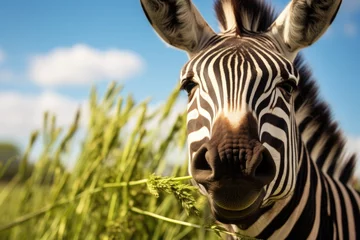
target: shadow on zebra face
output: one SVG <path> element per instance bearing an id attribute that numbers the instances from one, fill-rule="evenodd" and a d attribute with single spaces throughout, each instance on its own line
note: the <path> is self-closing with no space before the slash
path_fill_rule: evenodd
<path id="1" fill-rule="evenodd" d="M 275 201 L 284 200 L 293 194 L 295 188 L 300 158 L 299 143 L 301 141 L 296 124 L 295 105 L 294 99 L 299 81 L 299 74 L 293 63 L 300 49 L 311 45 L 323 34 L 334 18 L 339 7 L 340 1 L 316 1 L 294 0 L 280 15 L 277 19 L 273 19 L 271 10 L 259 0 L 217 0 L 215 8 L 221 27 L 221 33 L 215 33 L 202 17 L 190 0 L 141 0 L 142 7 L 150 23 L 163 40 L 172 46 L 186 51 L 190 59 L 181 72 L 181 88 L 187 92 L 189 97 L 187 122 L 189 151 L 190 171 L 196 183 L 208 197 L 210 205 L 216 219 L 225 223 L 240 223 L 244 229 L 255 222 Z"/>
<path id="2" fill-rule="evenodd" d="M 219 117 L 214 124 L 211 139 L 202 145 L 193 158 L 191 165 L 191 172 L 195 181 L 205 187 L 206 191 L 211 198 L 213 210 L 216 218 L 222 222 L 239 221 L 242 217 L 246 217 L 255 210 L 258 210 L 265 195 L 263 187 L 271 182 L 275 175 L 275 165 L 270 152 L 259 142 L 257 123 L 252 114 L 246 114 L 239 124 L 235 129 L 227 118 Z"/>

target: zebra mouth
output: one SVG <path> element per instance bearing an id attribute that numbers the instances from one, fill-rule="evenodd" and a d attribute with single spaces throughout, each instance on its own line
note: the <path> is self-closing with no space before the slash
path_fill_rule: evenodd
<path id="1" fill-rule="evenodd" d="M 248 221 L 252 217 L 256 216 L 260 209 L 261 204 L 263 199 L 265 195 L 265 191 L 262 189 L 258 189 L 250 188 L 246 189 L 249 191 L 240 191 L 245 189 L 238 188 L 237 191 L 228 191 L 226 192 L 222 190 L 215 191 L 210 194 L 210 203 L 213 214 L 216 220 L 220 222 L 228 224 L 231 223 L 240 223 L 244 220 Z"/>

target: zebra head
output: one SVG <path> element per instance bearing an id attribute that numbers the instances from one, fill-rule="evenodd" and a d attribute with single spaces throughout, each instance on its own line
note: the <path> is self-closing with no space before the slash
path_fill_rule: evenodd
<path id="1" fill-rule="evenodd" d="M 150 23 L 163 40 L 176 48 L 186 51 L 190 59 L 181 72 L 181 88 L 188 93 L 188 115 L 187 119 L 189 154 L 189 171 L 204 194 L 208 196 L 212 211 L 216 219 L 225 223 L 241 223 L 257 216 L 273 203 L 291 195 L 295 187 L 299 160 L 299 144 L 300 138 L 295 116 L 295 101 L 299 79 L 299 75 L 293 63 L 299 50 L 310 45 L 318 39 L 332 22 L 340 4 L 340 0 L 324 1 L 293 0 L 275 20 L 269 14 L 269 10 L 255 0 L 218 0 L 215 6 L 222 32 L 217 35 L 206 22 L 190 0 L 141 0 L 142 6 Z M 240 7 L 241 3 L 251 7 L 259 7 L 257 15 L 250 15 Z"/>

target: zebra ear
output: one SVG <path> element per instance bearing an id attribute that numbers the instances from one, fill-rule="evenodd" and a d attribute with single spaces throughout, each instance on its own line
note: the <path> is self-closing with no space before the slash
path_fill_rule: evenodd
<path id="1" fill-rule="evenodd" d="M 341 4 L 341 0 L 292 0 L 283 11 L 271 26 L 270 29 L 270 33 L 280 44 L 289 60 L 294 60 L 299 50 L 312 44 L 318 40 L 331 24 L 335 17 Z"/>
<path id="2" fill-rule="evenodd" d="M 172 46 L 186 51 L 190 57 L 201 51 L 208 41 L 215 33 L 206 22 L 191 1 L 192 0 L 141 0 L 142 7 L 149 21 L 155 30 L 163 40 Z"/>

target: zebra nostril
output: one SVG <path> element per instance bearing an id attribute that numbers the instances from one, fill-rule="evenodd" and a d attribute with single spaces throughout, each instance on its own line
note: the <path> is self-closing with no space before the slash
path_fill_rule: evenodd
<path id="1" fill-rule="evenodd" d="M 203 183 L 207 181 L 212 175 L 212 168 L 209 163 L 207 159 L 208 150 L 208 146 L 205 143 L 198 151 L 194 157 L 194 158 L 191 165 L 191 172 L 194 179 L 196 181 L 199 183 Z"/>
<path id="2" fill-rule="evenodd" d="M 204 148 L 200 149 L 196 157 L 195 156 L 194 166 L 196 169 L 201 170 L 210 171 L 212 170 L 208 162 L 207 161 L 206 156 L 208 153 L 208 151 L 206 147 L 202 147 Z"/>
<path id="3" fill-rule="evenodd" d="M 251 174 L 255 180 L 259 181 L 261 184 L 266 185 L 270 183 L 273 179 L 275 176 L 276 171 L 275 164 L 270 154 L 266 148 L 263 148 L 260 154 L 256 160 L 256 162 Z"/>

